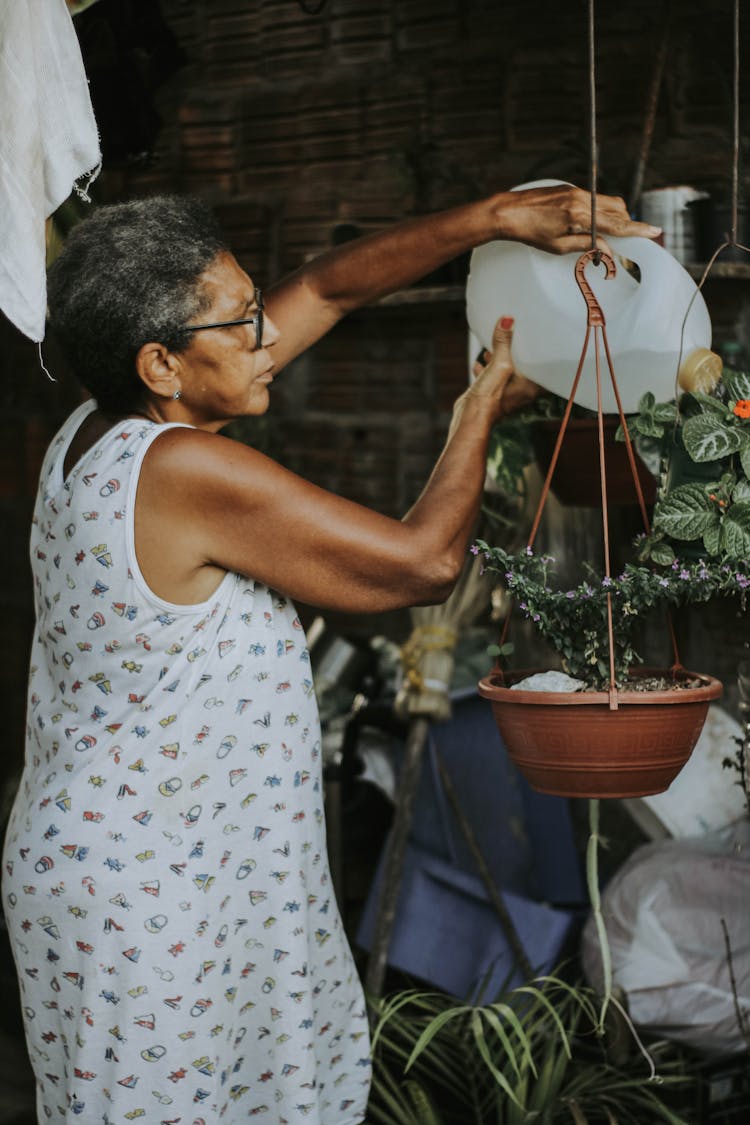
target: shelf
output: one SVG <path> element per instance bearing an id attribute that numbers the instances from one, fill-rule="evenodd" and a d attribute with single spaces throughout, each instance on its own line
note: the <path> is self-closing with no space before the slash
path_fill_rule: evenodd
<path id="1" fill-rule="evenodd" d="M 744 261 L 730 261 L 724 262 L 719 259 L 713 266 L 707 280 L 750 280 L 750 253 Z M 706 267 L 706 263 L 691 263 L 684 266 L 686 270 L 696 281 L 700 279 Z"/>
<path id="2" fill-rule="evenodd" d="M 465 285 L 451 285 L 426 287 L 416 287 L 399 290 L 381 299 L 377 304 L 383 307 L 393 307 L 428 304 L 449 303 L 457 303 L 465 301 Z"/>

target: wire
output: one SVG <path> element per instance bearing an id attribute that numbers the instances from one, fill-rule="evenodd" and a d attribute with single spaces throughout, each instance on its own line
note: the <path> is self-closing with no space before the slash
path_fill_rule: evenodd
<path id="1" fill-rule="evenodd" d="M 737 246 L 738 222 L 739 155 L 739 67 L 740 61 L 739 38 L 739 0 L 734 0 L 733 41 L 733 152 L 732 179 L 732 203 L 730 243 L 732 247 Z"/>
<path id="2" fill-rule="evenodd" d="M 591 247 L 596 253 L 594 260 L 595 265 L 599 264 L 596 235 L 596 193 L 598 177 L 598 162 L 596 124 L 596 88 L 595 55 L 594 0 L 588 0 L 588 35 L 589 57 L 589 96 L 590 118 L 590 159 L 591 163 L 590 178 L 591 206 L 591 234 L 592 238 Z"/>

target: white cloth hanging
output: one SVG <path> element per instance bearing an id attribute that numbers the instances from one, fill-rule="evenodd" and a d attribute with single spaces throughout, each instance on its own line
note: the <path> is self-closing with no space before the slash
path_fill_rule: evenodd
<path id="1" fill-rule="evenodd" d="M 66 0 L 0 0 L 0 308 L 24 334 L 37 342 L 43 340 L 46 312 L 45 221 L 70 194 L 80 177 L 92 177 L 101 161 L 99 139 L 80 49 Z"/>

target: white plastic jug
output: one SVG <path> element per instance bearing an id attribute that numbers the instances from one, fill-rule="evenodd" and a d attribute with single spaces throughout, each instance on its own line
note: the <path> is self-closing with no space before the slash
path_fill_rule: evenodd
<path id="1" fill-rule="evenodd" d="M 658 401 L 675 398 L 678 372 L 682 388 L 711 387 L 721 373 L 721 361 L 710 352 L 711 326 L 706 304 L 689 274 L 666 250 L 646 238 L 607 238 L 615 256 L 616 275 L 606 281 L 604 266 L 588 265 L 584 274 L 605 315 L 606 333 L 624 412 L 634 412 L 643 393 L 651 390 Z M 471 333 L 482 346 L 490 348 L 493 328 L 500 315 L 515 317 L 512 353 L 516 370 L 562 398 L 569 398 L 584 342 L 588 309 L 573 272 L 580 254 L 555 255 L 512 242 L 496 241 L 477 248 L 472 255 L 466 290 L 467 316 Z M 593 329 L 575 401 L 587 409 L 597 409 L 594 349 Z M 618 412 L 604 350 L 600 347 L 602 402 L 605 413 Z M 555 184 L 561 181 L 539 181 L 513 190 Z M 638 281 L 626 266 L 627 262 L 635 263 L 641 273 Z"/>

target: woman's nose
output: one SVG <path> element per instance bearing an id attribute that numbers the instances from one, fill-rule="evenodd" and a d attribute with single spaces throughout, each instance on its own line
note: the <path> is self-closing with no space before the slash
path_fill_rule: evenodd
<path id="1" fill-rule="evenodd" d="M 262 347 L 267 348 L 274 345 L 280 338 L 280 331 L 273 320 L 269 316 L 264 316 L 262 340 Z"/>

